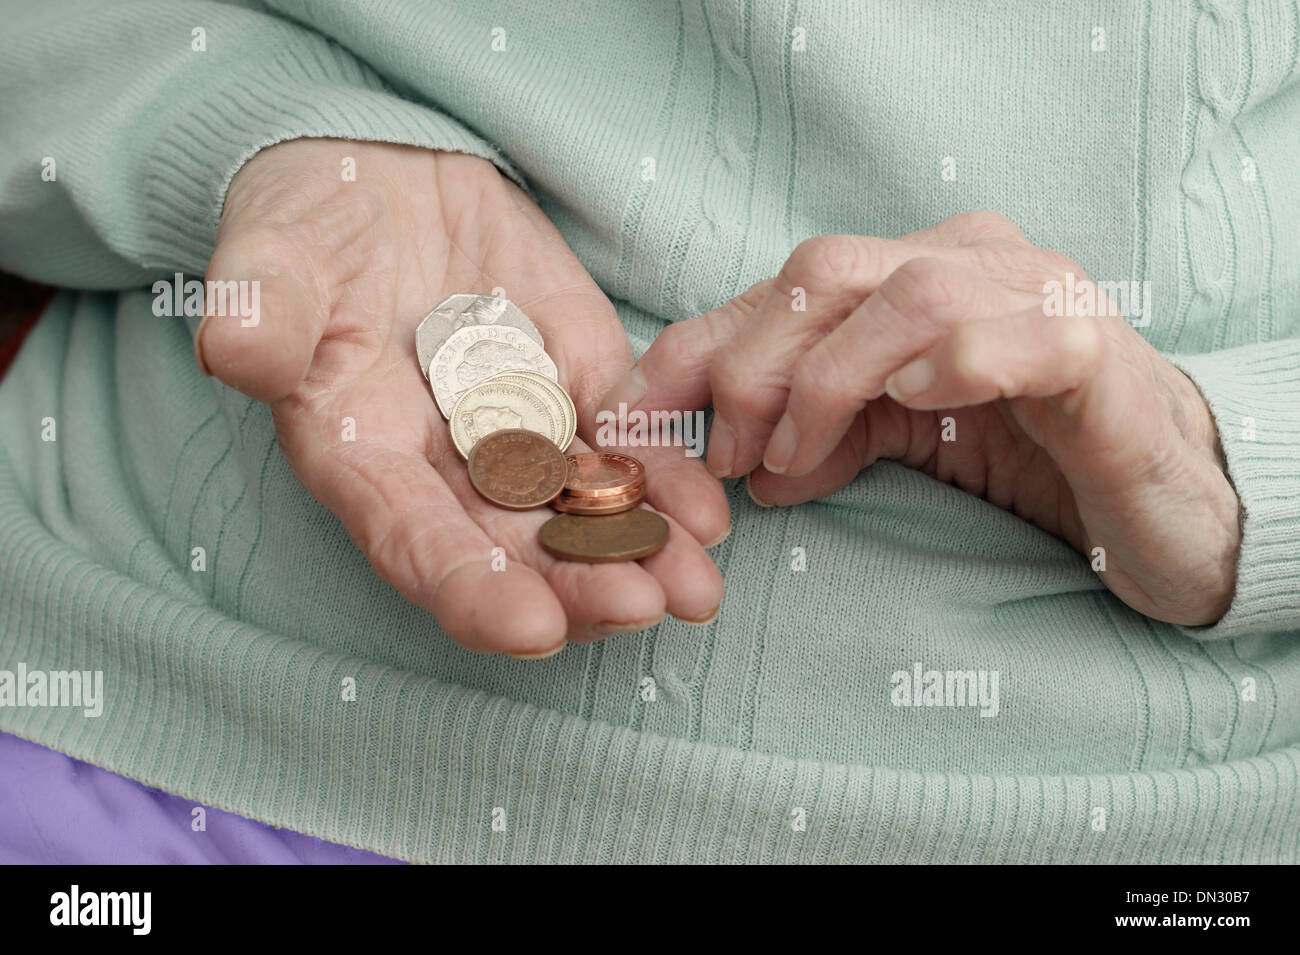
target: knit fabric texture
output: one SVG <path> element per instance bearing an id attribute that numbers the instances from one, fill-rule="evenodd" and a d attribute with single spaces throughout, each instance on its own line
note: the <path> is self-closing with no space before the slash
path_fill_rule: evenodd
<path id="1" fill-rule="evenodd" d="M 1096 0 L 1087 3 L 752 0 L 610 3 L 396 0 L 0 0 L 0 269 L 62 287 L 0 386 L 0 669 L 104 671 L 104 711 L 0 705 L 1 729 L 196 801 L 349 845 L 415 861 L 1300 862 L 1300 131 L 1300 6 L 1284 1 Z M 269 409 L 200 374 L 191 355 L 195 320 L 155 316 L 151 282 L 203 275 L 229 179 L 261 147 L 300 136 L 334 136 L 476 153 L 528 188 L 617 307 L 638 351 L 667 324 L 711 309 L 777 270 L 799 240 L 828 232 L 898 236 L 972 208 L 1003 212 L 1036 244 L 1070 255 L 1094 280 L 1151 283 L 1140 333 L 1196 382 L 1214 414 L 1244 516 L 1238 586 L 1230 611 L 1215 625 L 1188 629 L 1145 618 L 1109 594 L 1083 554 L 1004 510 L 893 462 L 879 462 L 834 496 L 792 509 L 762 509 L 732 485 L 733 533 L 714 553 L 729 588 L 717 620 L 702 629 L 673 620 L 533 662 L 468 654 L 376 576 L 335 519 L 300 487 L 277 449 Z M 997 680 L 996 706 L 898 705 L 897 687 L 934 670 Z"/>

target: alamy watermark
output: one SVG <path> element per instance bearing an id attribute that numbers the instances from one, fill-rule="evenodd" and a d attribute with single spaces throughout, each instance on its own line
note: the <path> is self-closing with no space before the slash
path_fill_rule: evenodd
<path id="1" fill-rule="evenodd" d="M 999 711 L 999 671 L 973 670 L 925 670 L 921 662 L 915 662 L 911 671 L 898 670 L 889 678 L 893 689 L 890 694 L 891 702 L 896 707 L 964 707 L 978 708 L 981 717 L 996 717 Z"/>
<path id="2" fill-rule="evenodd" d="M 148 891 L 99 892 L 82 891 L 79 885 L 73 883 L 68 892 L 57 892 L 51 895 L 50 924 L 54 926 L 123 926 L 132 928 L 132 934 L 139 936 L 151 934 L 152 893 Z"/>
<path id="3" fill-rule="evenodd" d="M 628 410 L 626 402 L 619 402 L 618 411 L 602 410 L 596 414 L 597 429 L 595 441 L 598 447 L 684 447 L 687 456 L 703 457 L 705 449 L 705 431 L 704 412 Z"/>
<path id="4" fill-rule="evenodd" d="M 1150 280 L 1134 281 L 1095 282 L 1085 278 L 1077 278 L 1073 272 L 1068 272 L 1064 281 L 1052 280 L 1045 282 L 1042 289 L 1044 314 L 1049 317 L 1080 317 L 1123 316 L 1133 327 L 1144 327 L 1150 324 L 1151 284 Z"/>
<path id="5" fill-rule="evenodd" d="M 175 273 L 173 279 L 156 281 L 151 288 L 154 294 L 153 313 L 159 317 L 200 317 L 207 315 L 222 317 L 239 317 L 241 327 L 253 327 L 260 323 L 260 284 L 259 280 L 243 281 L 200 281 L 196 279 L 185 281 L 182 273 Z"/>
<path id="6" fill-rule="evenodd" d="M 82 708 L 84 716 L 93 718 L 102 715 L 104 702 L 103 691 L 103 671 L 50 671 L 28 668 L 26 664 L 20 662 L 15 671 L 0 668 L 0 707 L 61 707 Z"/>

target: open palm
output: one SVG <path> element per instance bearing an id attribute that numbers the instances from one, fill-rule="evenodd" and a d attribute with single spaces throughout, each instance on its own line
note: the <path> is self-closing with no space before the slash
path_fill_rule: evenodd
<path id="1" fill-rule="evenodd" d="M 638 563 L 591 565 L 555 560 L 539 547 L 536 533 L 550 511 L 511 512 L 495 508 L 474 491 L 415 357 L 415 328 L 432 307 L 458 291 L 506 295 L 535 322 L 579 413 L 579 439 L 593 436 L 597 400 L 633 364 L 629 344 L 612 306 L 538 207 L 487 160 L 396 145 L 317 139 L 287 142 L 262 151 L 242 167 L 230 186 L 208 280 L 260 282 L 260 321 L 247 327 L 236 317 L 208 316 L 195 339 L 200 365 L 220 380 L 272 406 L 280 447 L 302 485 L 337 516 L 378 573 L 409 599 L 433 612 L 444 629 L 468 649 L 524 656 L 547 656 L 567 640 L 586 640 L 652 625 L 666 613 L 696 622 L 712 618 L 723 594 L 721 577 L 701 545 L 722 537 L 729 526 L 721 485 L 680 448 L 631 448 L 648 468 L 649 503 L 669 520 L 670 536 L 663 551 Z M 355 164 L 355 179 L 340 175 L 346 160 Z M 504 548 L 505 566 L 493 559 L 494 548 Z"/>

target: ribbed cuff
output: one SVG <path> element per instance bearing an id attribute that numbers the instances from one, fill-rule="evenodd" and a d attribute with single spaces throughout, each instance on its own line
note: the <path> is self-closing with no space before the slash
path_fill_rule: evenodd
<path id="1" fill-rule="evenodd" d="M 1227 475 L 1237 492 L 1242 508 L 1242 538 L 1235 595 L 1226 614 L 1212 626 L 1178 628 L 1197 640 L 1227 639 L 1262 633 L 1293 632 L 1300 637 L 1300 340 L 1287 339 L 1202 354 L 1164 356 L 1196 383 L 1215 420 L 1227 463 Z"/>
<path id="2" fill-rule="evenodd" d="M 452 118 L 434 108 L 403 99 L 386 88 L 382 79 L 341 47 L 312 44 L 307 48 L 287 47 L 273 59 L 256 64 L 255 71 L 214 72 L 206 83 L 202 100 L 188 105 L 151 155 L 145 172 L 142 197 L 148 232 L 146 248 L 156 259 L 141 264 L 202 273 L 211 255 L 228 185 L 241 166 L 262 148 L 296 138 L 325 137 L 394 143 L 471 154 L 491 161 L 522 188 L 528 189 L 521 176 L 492 146 Z"/>

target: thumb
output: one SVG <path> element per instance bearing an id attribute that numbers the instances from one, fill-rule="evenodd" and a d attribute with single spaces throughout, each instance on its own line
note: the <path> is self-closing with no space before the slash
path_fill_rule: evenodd
<path id="1" fill-rule="evenodd" d="M 758 308 L 773 283 L 771 278 L 753 285 L 743 293 L 714 310 L 694 318 L 671 324 L 662 331 L 636 364 L 599 402 L 599 409 L 618 414 L 620 402 L 628 412 L 638 407 L 645 410 L 697 410 L 709 404 L 712 398 L 708 374 L 715 355 L 727 345 Z"/>
<path id="2" fill-rule="evenodd" d="M 289 395 L 306 376 L 313 355 L 325 331 L 332 310 L 329 298 L 317 277 L 321 274 L 304 255 L 302 248 L 280 229 L 252 225 L 220 240 L 207 268 L 204 317 L 195 335 L 194 348 L 200 369 L 255 399 L 269 403 Z"/>

